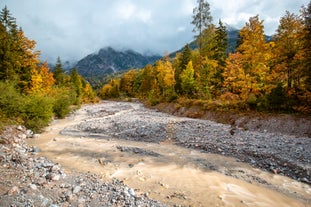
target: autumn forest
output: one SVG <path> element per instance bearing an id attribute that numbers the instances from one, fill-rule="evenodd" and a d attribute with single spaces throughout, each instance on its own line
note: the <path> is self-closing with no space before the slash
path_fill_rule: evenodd
<path id="1" fill-rule="evenodd" d="M 154 105 L 161 102 L 169 102 L 174 101 L 181 102 L 186 101 L 201 102 L 213 109 L 228 110 L 232 109 L 283 112 L 290 112 L 311 113 L 311 97 L 311 2 L 307 8 L 302 8 L 300 14 L 294 14 L 286 11 L 280 22 L 276 32 L 271 42 L 265 39 L 263 20 L 257 15 L 249 18 L 249 22 L 240 30 L 236 49 L 234 53 L 227 53 L 228 43 L 226 28 L 220 19 L 217 27 L 212 22 L 212 17 L 209 10 L 209 4 L 203 0 L 198 0 L 198 6 L 194 9 L 192 22 L 196 39 L 197 49 L 191 50 L 188 44 L 173 59 L 168 55 L 153 65 L 148 65 L 141 69 L 128 71 L 120 77 L 115 78 L 101 88 L 99 95 L 103 98 L 126 97 L 136 97 L 148 100 L 150 104 Z"/>
<path id="2" fill-rule="evenodd" d="M 42 63 L 39 59 L 40 55 L 39 51 L 34 50 L 36 42 L 27 38 L 24 34 L 23 30 L 16 25 L 16 21 L 6 6 L 0 13 L 0 83 L 0 127 L 7 124 L 17 123 L 22 124 L 35 131 L 39 130 L 50 122 L 53 116 L 61 118 L 67 115 L 74 106 L 78 106 L 82 103 L 95 101 L 96 97 L 89 83 L 80 76 L 75 69 L 68 73 L 63 70 L 60 58 L 57 61 L 52 73 L 46 61 Z"/>
<path id="3" fill-rule="evenodd" d="M 144 100 L 153 105 L 163 102 L 202 102 L 208 109 L 219 110 L 248 110 L 299 113 L 311 114 L 311 1 L 307 7 L 302 7 L 299 14 L 290 13 L 286 11 L 280 20 L 278 28 L 271 41 L 265 40 L 264 22 L 259 15 L 251 17 L 240 31 L 236 49 L 233 53 L 228 53 L 228 44 L 227 29 L 220 19 L 216 26 L 211 15 L 209 4 L 203 0 L 198 0 L 198 5 L 193 11 L 193 31 L 195 35 L 196 49 L 191 49 L 188 44 L 184 46 L 182 52 L 178 53 L 173 57 L 168 54 L 154 64 L 138 69 L 132 69 L 111 79 L 98 90 L 96 95 L 91 86 L 75 69 L 64 71 L 59 57 L 57 61 L 55 67 L 50 69 L 47 62 L 40 62 L 40 51 L 35 50 L 36 42 L 26 37 L 7 7 L 3 8 L 0 15 L 0 122 L 5 124 L 10 122 L 21 123 L 34 130 L 38 130 L 47 125 L 53 116 L 64 117 L 74 108 L 84 103 L 97 101 L 97 95 L 102 98 L 121 98 L 134 97 Z"/>

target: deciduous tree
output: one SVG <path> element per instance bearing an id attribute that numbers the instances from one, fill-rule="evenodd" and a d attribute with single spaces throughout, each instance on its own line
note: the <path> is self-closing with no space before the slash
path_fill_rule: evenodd
<path id="1" fill-rule="evenodd" d="M 194 75 L 194 71 L 192 63 L 192 61 L 189 61 L 185 70 L 184 69 L 180 76 L 182 92 L 182 94 L 189 95 L 191 97 L 196 91 L 196 85 Z"/>

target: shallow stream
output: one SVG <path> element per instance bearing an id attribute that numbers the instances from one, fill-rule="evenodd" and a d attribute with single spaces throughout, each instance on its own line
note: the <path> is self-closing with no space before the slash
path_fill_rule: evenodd
<path id="1" fill-rule="evenodd" d="M 97 173 L 105 180 L 109 181 L 114 178 L 122 180 L 129 186 L 135 189 L 137 194 L 145 194 L 151 198 L 172 206 L 176 204 L 184 206 L 268 206 L 311 206 L 311 186 L 280 175 L 254 168 L 233 158 L 220 155 L 205 153 L 175 145 L 169 138 L 159 143 L 139 142 L 118 139 L 109 136 L 89 134 L 77 131 L 73 133 L 61 133 L 81 123 L 107 116 L 115 116 L 114 112 L 109 114 L 104 113 L 99 116 L 90 115 L 89 111 L 96 108 L 113 106 L 113 110 L 121 114 L 126 121 L 128 109 L 132 107 L 136 110 L 146 110 L 140 104 L 132 103 L 122 103 L 119 111 L 117 102 L 104 102 L 99 104 L 84 106 L 68 118 L 54 121 L 46 130 L 39 138 L 29 139 L 28 144 L 37 146 L 42 150 L 37 156 L 45 156 L 54 161 L 61 164 L 68 173 L 87 172 Z M 129 104 L 125 108 L 124 104 Z"/>

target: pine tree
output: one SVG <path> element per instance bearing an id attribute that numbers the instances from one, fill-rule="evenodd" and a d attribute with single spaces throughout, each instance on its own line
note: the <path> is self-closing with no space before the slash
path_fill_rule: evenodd
<path id="1" fill-rule="evenodd" d="M 215 34 L 215 39 L 216 45 L 214 49 L 215 53 L 213 59 L 214 59 L 218 62 L 218 66 L 216 70 L 216 72 L 213 79 L 215 81 L 212 83 L 215 87 L 214 90 L 215 96 L 217 92 L 219 94 L 223 83 L 223 79 L 222 74 L 226 65 L 227 54 L 228 46 L 228 39 L 226 29 L 221 20 L 219 20 L 219 25 L 216 29 Z"/>
<path id="2" fill-rule="evenodd" d="M 11 81 L 17 78 L 16 75 L 16 71 L 18 68 L 16 65 L 18 56 L 16 52 L 17 43 L 16 38 L 17 40 L 17 27 L 15 18 L 12 17 L 9 11 L 6 6 L 5 6 L 0 13 L 0 68 L 0 80 L 11 80 Z"/>
<path id="3" fill-rule="evenodd" d="M 307 7 L 308 8 L 305 8 L 303 13 L 305 29 L 304 35 L 305 34 L 304 38 L 305 44 L 304 42 L 305 50 L 305 56 L 306 58 L 304 68 L 305 66 L 304 73 L 305 77 L 306 75 L 306 82 L 305 80 L 307 90 L 310 92 L 311 92 L 311 1 L 310 1 Z"/>
<path id="4" fill-rule="evenodd" d="M 62 63 L 60 57 L 58 57 L 57 60 L 56 64 L 54 68 L 53 75 L 54 73 L 55 84 L 60 86 L 64 84 L 64 75 Z"/>
<path id="5" fill-rule="evenodd" d="M 219 25 L 220 26 L 216 27 L 215 36 L 216 43 L 215 54 L 214 59 L 217 60 L 219 65 L 224 66 L 225 66 L 225 62 L 227 57 L 228 39 L 226 28 L 223 24 L 221 20 L 219 20 Z"/>
<path id="6" fill-rule="evenodd" d="M 72 72 L 71 75 L 70 79 L 72 84 L 73 84 L 73 85 L 76 95 L 77 98 L 81 97 L 83 92 L 83 78 L 79 75 L 76 67 L 75 67 Z"/>
<path id="7" fill-rule="evenodd" d="M 210 7 L 209 3 L 204 0 L 197 0 L 198 6 L 193 9 L 193 21 L 191 22 L 194 26 L 193 32 L 198 32 L 198 35 L 194 36 L 196 37 L 200 55 L 202 58 L 202 51 L 204 35 L 204 31 L 209 27 L 212 25 L 212 17 L 210 11 Z M 200 60 L 200 65 L 202 65 L 202 60 Z"/>
<path id="8" fill-rule="evenodd" d="M 11 14 L 7 7 L 8 6 L 5 6 L 0 13 L 0 20 L 8 33 L 11 35 L 16 35 L 17 31 L 17 27 L 16 20 Z"/>
<path id="9" fill-rule="evenodd" d="M 175 85 L 175 89 L 178 94 L 181 90 L 181 84 L 180 75 L 186 68 L 189 62 L 190 60 L 191 62 L 191 50 L 189 44 L 186 44 L 186 45 L 183 50 L 180 56 L 179 55 L 179 60 L 178 64 L 175 69 L 175 75 L 174 73 L 176 83 Z"/>

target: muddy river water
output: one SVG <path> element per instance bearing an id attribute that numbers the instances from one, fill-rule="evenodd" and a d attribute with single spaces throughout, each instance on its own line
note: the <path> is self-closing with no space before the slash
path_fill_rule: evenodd
<path id="1" fill-rule="evenodd" d="M 131 115 L 127 116 L 127 112 L 131 110 L 146 110 L 141 104 L 135 103 L 103 102 L 99 104 L 84 106 L 69 117 L 65 119 L 53 121 L 38 138 L 28 140 L 28 144 L 38 146 L 42 150 L 37 156 L 45 156 L 54 161 L 61 164 L 67 173 L 90 172 L 101 175 L 102 179 L 108 181 L 114 178 L 119 179 L 139 193 L 147 195 L 151 198 L 162 202 L 170 206 L 178 205 L 185 206 L 257 206 L 265 207 L 272 206 L 311 206 L 311 186 L 291 179 L 287 177 L 260 170 L 233 158 L 215 154 L 205 153 L 175 145 L 169 137 L 159 142 L 140 142 L 117 138 L 106 133 L 95 134 L 87 133 L 77 127 L 80 123 L 99 120 L 102 126 L 109 126 L 105 121 L 111 121 L 110 117 L 122 114 L 122 120 L 131 119 Z"/>

